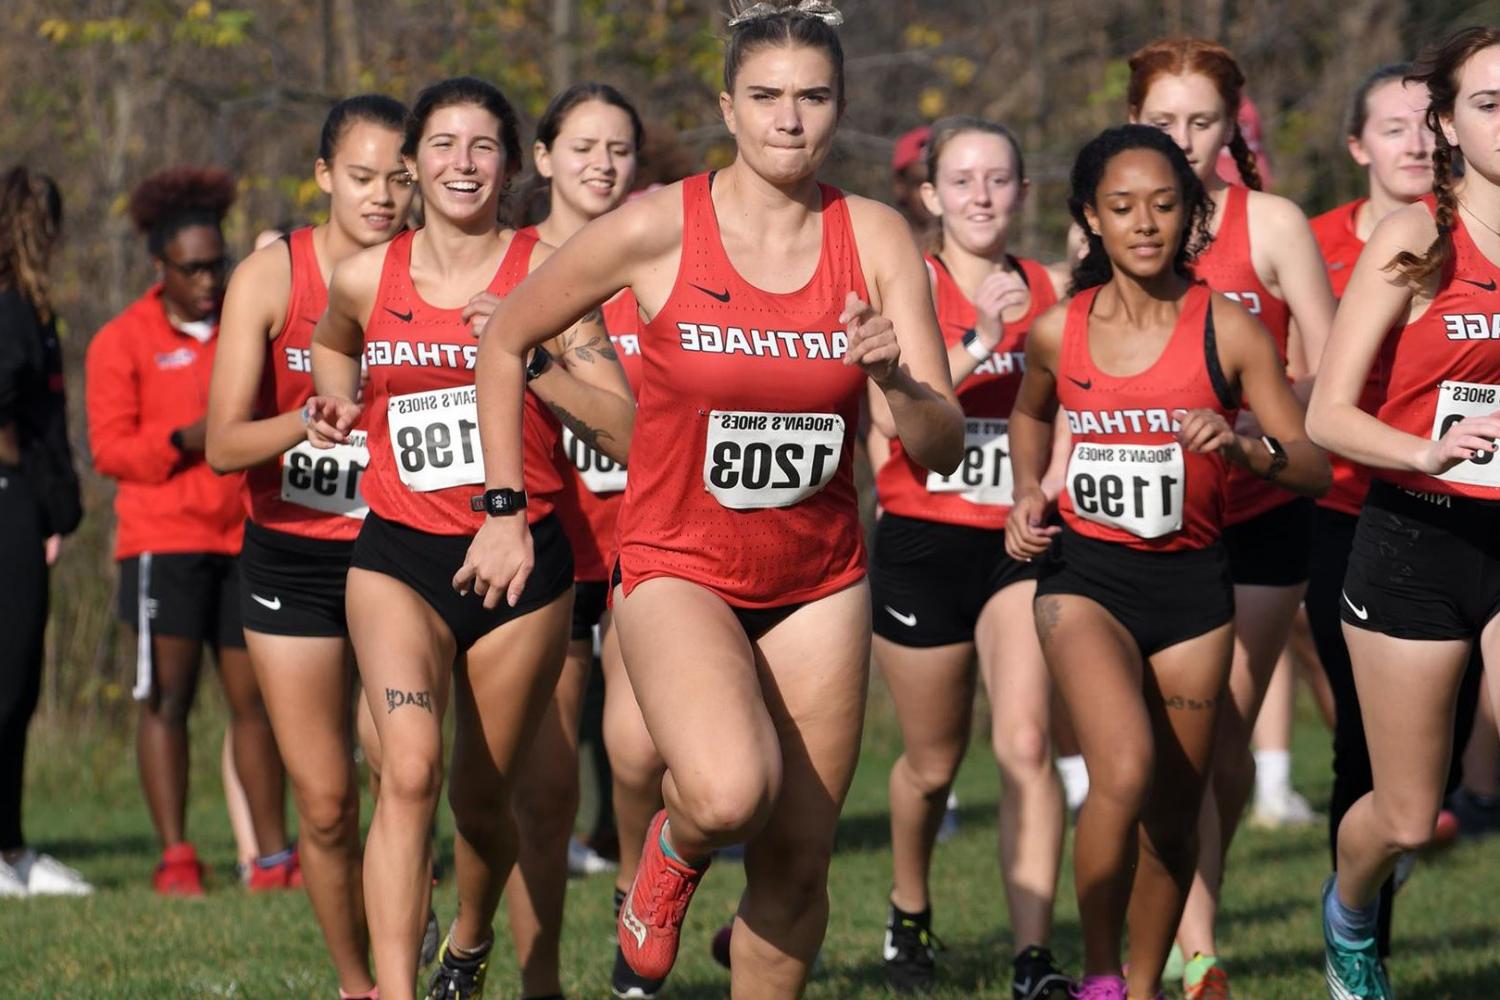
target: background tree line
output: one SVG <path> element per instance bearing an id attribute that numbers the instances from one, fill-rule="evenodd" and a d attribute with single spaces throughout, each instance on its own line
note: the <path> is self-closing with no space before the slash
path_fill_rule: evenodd
<path id="1" fill-rule="evenodd" d="M 310 175 L 319 126 L 330 102 L 371 89 L 409 100 L 424 83 L 463 72 L 493 80 L 512 98 L 529 125 L 557 89 L 582 78 L 612 81 L 638 103 L 651 124 L 644 181 L 724 164 L 733 152 L 718 113 L 724 4 L 709 0 L 9 0 L 0 11 L 0 161 L 27 163 L 58 178 L 66 198 L 66 242 L 54 270 L 69 368 L 76 444 L 89 514 L 57 570 L 43 711 L 82 722 L 123 715 L 131 650 L 118 643 L 112 621 L 111 487 L 89 471 L 82 415 L 82 358 L 90 335 L 151 282 L 150 261 L 122 211 L 132 185 L 156 169 L 181 162 L 217 163 L 237 172 L 242 194 L 227 227 L 231 249 L 243 254 L 257 230 L 277 223 L 320 221 L 323 201 Z M 1360 193 L 1361 179 L 1343 152 L 1342 125 L 1348 93 L 1371 67 L 1412 56 L 1421 45 L 1460 24 L 1500 22 L 1498 0 L 923 0 L 844 0 L 849 105 L 829 172 L 832 182 L 882 198 L 893 137 L 945 113 L 975 113 L 1007 122 L 1022 139 L 1033 188 L 1024 208 L 1019 249 L 1047 260 L 1061 255 L 1066 224 L 1065 179 L 1077 146 L 1097 131 L 1122 119 L 1129 52 L 1162 34 L 1190 33 L 1218 39 L 1236 51 L 1260 110 L 1277 189 L 1315 213 Z"/>

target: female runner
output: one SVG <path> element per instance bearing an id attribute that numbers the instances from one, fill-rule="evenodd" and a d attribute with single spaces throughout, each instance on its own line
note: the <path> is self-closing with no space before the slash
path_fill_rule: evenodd
<path id="1" fill-rule="evenodd" d="M 1204 240 L 1211 203 L 1178 145 L 1153 128 L 1128 126 L 1107 131 L 1084 147 L 1073 170 L 1070 208 L 1089 232 L 1090 252 L 1075 271 L 1075 298 L 1038 319 L 1028 339 L 1026 373 L 1009 423 L 1016 501 L 1006 523 L 1008 552 L 1019 560 L 1048 555 L 1038 578 L 1035 616 L 1043 650 L 1079 736 L 1092 783 L 1078 822 L 1074 867 L 1085 946 L 1085 974 L 1077 995 L 1092 1000 L 1155 997 L 1197 855 L 1197 820 L 1232 650 L 1233 597 L 1221 533 L 1226 467 L 1235 466 L 1299 491 L 1315 493 L 1327 487 L 1328 463 L 1302 434 L 1303 413 L 1286 381 L 1276 346 L 1244 308 L 1194 282 L 1189 259 Z M 1044 526 L 1050 501 L 1041 488 L 1058 407 L 1065 408 L 1073 443 L 1060 505 L 1064 528 Z M 1242 398 L 1258 412 L 1267 437 L 1237 436 L 1230 424 Z M 1130 935 L 1129 993 L 1120 972 L 1120 948 L 1128 910 Z"/>
<path id="2" fill-rule="evenodd" d="M 121 569 L 118 614 L 137 633 L 138 669 L 134 695 L 143 704 L 136 747 L 142 782 L 163 853 L 153 878 L 155 890 L 163 894 L 201 895 L 204 869 L 185 833 L 189 748 L 186 718 L 194 700 L 203 644 L 213 646 L 230 709 L 235 765 L 249 804 L 259 851 L 270 864 L 252 866 L 251 888 L 288 887 L 300 878 L 284 832 L 283 771 L 275 740 L 245 649 L 236 561 L 243 535 L 242 476 L 218 477 L 204 459 L 205 416 L 227 260 L 220 226 L 235 196 L 234 178 L 222 170 L 179 166 L 143 180 L 131 195 L 130 214 L 155 260 L 159 283 L 94 335 L 86 358 L 86 398 L 91 450 L 98 473 L 117 480 L 115 553 Z"/>
<path id="3" fill-rule="evenodd" d="M 1393 994 L 1376 943 L 1378 893 L 1401 853 L 1430 842 L 1448 774 L 1459 685 L 1473 645 L 1479 643 L 1491 663 L 1500 653 L 1495 617 L 1500 608 L 1500 537 L 1496 531 L 1500 486 L 1493 461 L 1500 435 L 1500 359 L 1494 351 L 1500 297 L 1500 29 L 1475 27 L 1458 32 L 1424 54 L 1408 79 L 1429 89 L 1426 124 L 1433 134 L 1433 199 L 1393 211 L 1375 227 L 1346 288 L 1309 418 L 1309 429 L 1323 445 L 1376 471 L 1358 523 L 1339 600 L 1369 751 L 1374 789 L 1348 808 L 1339 827 L 1337 873 L 1324 888 L 1325 969 L 1330 996 L 1386 999 Z M 1360 408 L 1359 399 L 1378 355 L 1385 393 L 1375 416 Z M 1452 169 L 1460 155 L 1467 169 L 1459 180 Z"/>
<path id="4" fill-rule="evenodd" d="M 502 609 L 486 608 L 477 596 L 456 594 L 450 585 L 484 509 L 472 370 L 493 303 L 520 283 L 532 264 L 536 240 L 495 227 L 501 194 L 520 163 L 515 112 L 496 88 L 479 80 L 458 77 L 423 90 L 408 120 L 401 153 L 424 198 L 425 227 L 349 257 L 333 272 L 327 312 L 313 335 L 313 372 L 318 394 L 307 403 L 309 439 L 317 446 L 348 445 L 358 417 L 368 408 L 368 468 L 360 481 L 369 510 L 355 545 L 346 591 L 350 634 L 382 747 L 381 783 L 367 848 L 363 888 L 380 994 L 388 1000 L 410 997 L 430 893 L 430 829 L 443 776 L 442 719 L 452 692 L 456 712 L 449 797 L 454 812 L 458 911 L 426 995 L 433 998 L 468 998 L 481 994 L 493 938 L 490 923 L 515 855 L 517 838 L 507 799 L 514 768 L 547 706 L 565 652 L 572 591 L 572 557 L 551 507 L 561 486 L 552 458 L 559 430 L 536 396 L 546 388 L 551 404 L 576 416 L 575 429 L 623 461 L 633 409 L 619 366 L 566 355 L 557 341 L 530 360 L 524 482 L 489 508 L 511 520 L 535 522 L 539 567 L 527 591 Z M 370 375 L 361 395 L 361 357 Z"/>
<path id="5" fill-rule="evenodd" d="M 851 461 L 865 379 L 874 378 L 903 446 L 918 462 L 943 474 L 956 468 L 962 453 L 963 422 L 952 393 L 920 255 L 897 212 L 816 182 L 844 105 L 840 16 L 830 3 L 751 5 L 731 19 L 720 105 L 739 152 L 731 166 L 641 197 L 589 224 L 497 310 L 479 376 L 490 487 L 520 483 L 522 360 L 530 345 L 628 286 L 645 315 L 637 438 L 620 522 L 614 613 L 625 664 L 652 737 L 667 763 L 663 810 L 648 831 L 639 870 L 620 912 L 617 974 L 634 978 L 625 996 L 653 996 L 673 964 L 686 908 L 715 848 L 746 841 L 746 886 L 732 934 L 732 993 L 736 998 L 798 996 L 827 924 L 826 881 L 835 825 L 858 755 L 868 665 L 869 602 Z M 490 604 L 515 600 L 531 576 L 533 540 L 514 520 L 491 519 L 478 534 L 457 583 L 485 592 Z"/>
<path id="6" fill-rule="evenodd" d="M 1154 42 L 1132 55 L 1128 99 L 1130 120 L 1164 130 L 1180 147 L 1213 201 L 1212 242 L 1194 262 L 1194 274 L 1216 291 L 1238 301 L 1267 327 L 1293 376 L 1312 375 L 1333 315 L 1333 301 L 1307 220 L 1291 201 L 1260 192 L 1256 161 L 1236 122 L 1245 78 L 1229 52 L 1218 45 L 1192 38 Z M 1255 784 L 1250 741 L 1255 720 L 1308 580 L 1314 504 L 1242 470 L 1230 469 L 1224 539 L 1235 586 L 1235 658 L 1230 677 L 1231 700 L 1221 714 L 1211 798 L 1205 808 L 1200 867 L 1178 940 L 1189 960 L 1183 981 L 1188 1000 L 1213 1000 L 1228 996 L 1228 976 L 1216 957 L 1214 924 L 1224 856 Z M 1248 187 L 1227 185 L 1215 172 L 1220 152 L 1227 144 Z"/>
<path id="7" fill-rule="evenodd" d="M 1065 997 L 1069 983 L 1048 951 L 1063 832 L 1063 799 L 1051 761 L 1048 719 L 1051 690 L 1031 611 L 1036 568 L 1005 555 L 1003 526 L 1012 500 L 1005 425 L 1024 370 L 1024 341 L 1029 324 L 1060 297 L 1043 265 L 1010 255 L 1006 241 L 1028 188 L 1018 142 L 1007 128 L 979 118 L 948 118 L 934 124 L 927 148 L 928 176 L 922 195 L 938 226 L 938 250 L 927 258 L 949 367 L 966 420 L 965 462 L 950 476 L 931 473 L 911 460 L 898 440 L 875 480 L 883 513 L 877 525 L 870 574 L 875 659 L 896 708 L 906 748 L 889 775 L 894 870 L 884 957 L 887 982 L 901 991 L 930 988 L 934 976 L 928 874 L 946 799 L 968 744 L 977 666 L 991 697 L 991 741 L 1005 787 L 1000 809 L 1001 864 L 1014 934 L 1014 995 L 1020 1000 Z"/>
<path id="8" fill-rule="evenodd" d="M 605 737 L 610 759 L 621 848 L 616 893 L 620 900 L 634 875 L 647 824 L 660 806 L 661 759 L 652 745 L 621 662 L 618 643 L 606 607 L 617 517 L 626 476 L 623 467 L 564 427 L 562 440 L 563 488 L 556 510 L 573 545 L 575 585 L 572 628 L 566 663 L 532 751 L 518 775 L 513 799 L 520 829 L 520 854 L 507 889 L 508 915 L 522 973 L 523 997 L 560 996 L 559 947 L 567 874 L 567 852 L 578 805 L 578 726 L 586 687 L 594 658 L 594 630 L 598 626 L 605 677 Z M 533 154 L 546 203 L 545 219 L 524 231 L 558 247 L 587 223 L 620 205 L 633 189 L 643 127 L 637 111 L 619 91 L 605 83 L 579 83 L 555 96 L 539 121 Z M 601 307 L 608 341 L 574 342 L 573 352 L 616 354 L 634 390 L 640 382 L 640 319 L 634 297 L 626 290 Z"/>
<path id="9" fill-rule="evenodd" d="M 247 470 L 250 513 L 241 560 L 241 602 L 247 645 L 291 782 L 299 818 L 299 856 L 306 888 L 338 976 L 342 996 L 368 996 L 372 990 L 361 878 L 358 778 L 355 772 L 351 728 L 355 691 L 344 599 L 350 556 L 366 510 L 358 486 L 368 459 L 362 425 L 347 444 L 325 454 L 307 444 L 302 410 L 312 390 L 309 356 L 313 330 L 328 304 L 326 276 L 343 260 L 400 232 L 414 192 L 400 153 L 406 108 L 393 98 L 366 94 L 335 104 L 323 124 L 315 173 L 320 188 L 330 195 L 330 221 L 294 231 L 253 254 L 234 271 L 226 296 L 209 404 L 206 457 L 218 472 Z"/>

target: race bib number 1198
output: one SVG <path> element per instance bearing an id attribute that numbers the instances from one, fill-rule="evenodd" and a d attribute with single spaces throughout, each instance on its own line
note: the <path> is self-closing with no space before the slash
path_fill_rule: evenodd
<path id="1" fill-rule="evenodd" d="M 713 411 L 709 414 L 703 474 L 706 489 L 723 507 L 740 510 L 788 507 L 819 493 L 832 478 L 840 462 L 846 426 L 841 415 L 826 413 L 769 413 L 738 411 Z"/>
<path id="2" fill-rule="evenodd" d="M 414 492 L 427 492 L 458 486 L 484 483 L 484 468 L 477 423 L 476 390 L 473 385 L 448 388 L 391 397 L 388 404 L 389 434 L 401 482 Z"/>

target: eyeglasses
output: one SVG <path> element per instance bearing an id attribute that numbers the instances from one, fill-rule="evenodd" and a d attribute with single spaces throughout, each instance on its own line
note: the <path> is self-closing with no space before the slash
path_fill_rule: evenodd
<path id="1" fill-rule="evenodd" d="M 207 275 L 213 275 L 218 276 L 224 274 L 230 266 L 230 260 L 226 255 L 207 260 L 179 262 L 171 260 L 168 256 L 162 255 L 158 259 L 166 266 L 187 278 L 194 279 Z"/>

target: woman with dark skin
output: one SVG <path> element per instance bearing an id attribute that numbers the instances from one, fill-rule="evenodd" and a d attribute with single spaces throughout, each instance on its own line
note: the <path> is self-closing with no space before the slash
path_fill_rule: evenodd
<path id="1" fill-rule="evenodd" d="M 294 854 L 286 849 L 281 761 L 245 648 L 238 604 L 238 555 L 243 525 L 242 477 L 218 477 L 204 459 L 207 395 L 228 261 L 220 226 L 234 195 L 234 179 L 225 171 L 182 166 L 153 175 L 136 188 L 130 203 L 131 216 L 153 255 L 159 283 L 98 332 L 88 348 L 87 401 L 91 447 L 97 471 L 118 482 L 116 558 L 121 561 L 120 618 L 138 634 L 137 698 L 143 705 L 136 749 L 143 786 L 164 854 L 154 879 L 158 892 L 193 895 L 202 893 L 202 867 L 185 835 L 188 758 L 187 716 L 195 694 L 203 644 L 214 648 L 230 709 L 236 767 L 250 807 L 260 853 L 279 857 L 263 878 L 266 888 L 301 884 Z"/>
<path id="2" fill-rule="evenodd" d="M 1039 318 L 1028 337 L 1026 373 L 1009 425 L 1016 502 L 1006 523 L 1008 552 L 1017 560 L 1042 558 L 1034 612 L 1043 651 L 1079 736 L 1092 783 L 1080 814 L 1075 849 L 1075 873 L 1084 941 L 1084 976 L 1075 995 L 1091 1000 L 1155 998 L 1197 857 L 1197 818 L 1208 775 L 1233 646 L 1233 597 L 1222 542 L 1225 468 L 1231 464 L 1301 493 L 1326 490 L 1329 466 L 1302 431 L 1302 414 L 1269 336 L 1242 307 L 1193 281 L 1188 262 L 1201 243 L 1210 202 L 1180 149 L 1154 128 L 1128 126 L 1107 131 L 1084 147 L 1073 170 L 1072 215 L 1089 233 L 1089 253 L 1075 268 L 1074 299 Z M 1051 458 L 1054 418 L 1065 407 L 1073 443 L 1060 507 L 1064 528 L 1046 526 L 1051 499 L 1040 485 Z M 1269 438 L 1237 436 L 1230 424 L 1241 400 L 1254 405 Z M 1130 932 L 1129 991 L 1121 970 L 1121 947 L 1127 918 Z"/>

